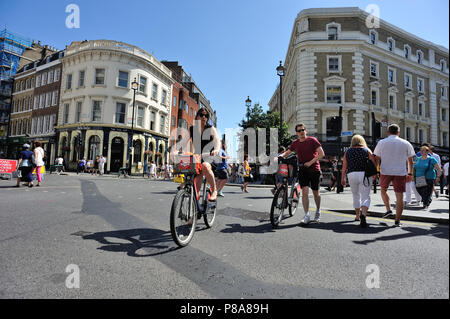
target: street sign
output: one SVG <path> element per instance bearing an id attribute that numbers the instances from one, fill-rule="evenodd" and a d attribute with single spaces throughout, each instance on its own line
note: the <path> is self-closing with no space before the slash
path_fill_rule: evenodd
<path id="1" fill-rule="evenodd" d="M 353 136 L 353 131 L 343 131 L 342 133 L 341 131 L 341 136 Z"/>
<path id="2" fill-rule="evenodd" d="M 0 174 L 9 174 L 17 170 L 17 162 L 16 160 L 0 159 Z"/>

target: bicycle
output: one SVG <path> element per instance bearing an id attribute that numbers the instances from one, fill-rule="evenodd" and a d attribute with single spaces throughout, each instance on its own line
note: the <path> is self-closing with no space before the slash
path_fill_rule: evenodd
<path id="1" fill-rule="evenodd" d="M 193 156 L 178 155 L 178 164 L 176 164 L 174 170 L 175 174 L 184 174 L 184 185 L 177 193 L 174 198 L 171 209 L 170 218 L 170 226 L 172 238 L 178 246 L 183 247 L 188 245 L 194 236 L 197 220 L 203 217 L 205 223 L 208 229 L 213 226 L 216 216 L 216 211 L 217 207 L 216 202 L 208 202 L 212 192 L 206 184 L 206 179 L 204 178 L 201 186 L 202 192 L 196 189 L 195 178 L 200 172 L 199 163 L 193 163 Z"/>
<path id="2" fill-rule="evenodd" d="M 282 182 L 280 186 L 276 191 L 271 205 L 270 216 L 270 220 L 273 228 L 276 228 L 282 221 L 285 209 L 288 209 L 291 217 L 295 215 L 298 205 L 301 188 L 298 182 L 297 169 L 297 160 L 296 155 L 286 158 L 280 157 L 278 158 L 279 166 L 277 175 L 282 176 Z M 289 185 L 288 181 L 290 177 L 292 180 Z M 290 194 L 288 195 L 290 185 Z"/>

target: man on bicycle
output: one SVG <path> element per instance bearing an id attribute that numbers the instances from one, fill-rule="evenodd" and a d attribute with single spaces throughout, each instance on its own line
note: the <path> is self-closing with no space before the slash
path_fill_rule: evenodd
<path id="1" fill-rule="evenodd" d="M 200 190 L 203 179 L 204 175 L 207 182 L 210 186 L 211 195 L 208 201 L 215 201 L 217 198 L 217 192 L 214 174 L 211 164 L 212 158 L 218 155 L 220 148 L 220 139 L 217 131 L 214 126 L 209 124 L 209 112 L 204 108 L 200 108 L 197 112 L 193 126 L 190 127 L 189 132 L 189 140 L 192 144 L 193 148 L 193 155 L 201 155 L 201 173 L 195 178 L 195 182 L 197 190 Z M 174 147 L 171 156 L 173 160 L 176 156 L 176 147 Z M 183 148 L 186 145 L 182 145 Z"/>
<path id="2" fill-rule="evenodd" d="M 311 188 L 313 193 L 316 206 L 316 211 L 314 221 L 318 222 L 320 219 L 320 198 L 319 187 L 321 171 L 319 162 L 324 156 L 324 152 L 319 141 L 313 137 L 308 137 L 306 127 L 303 123 L 299 123 L 295 128 L 298 139 L 292 142 L 288 150 L 280 155 L 281 157 L 285 158 L 294 151 L 296 152 L 298 164 L 298 177 L 302 192 L 302 202 L 305 214 L 301 224 L 307 224 L 310 222 L 309 205 L 309 188 Z"/>

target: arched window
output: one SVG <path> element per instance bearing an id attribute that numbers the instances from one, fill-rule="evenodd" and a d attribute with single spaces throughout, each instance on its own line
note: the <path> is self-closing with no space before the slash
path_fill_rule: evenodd
<path id="1" fill-rule="evenodd" d="M 142 142 L 139 140 L 135 140 L 134 143 L 134 155 L 133 162 L 135 163 L 139 163 L 137 162 L 141 161 L 142 147 Z"/>
<path id="2" fill-rule="evenodd" d="M 100 139 L 98 136 L 94 135 L 89 138 L 89 145 L 88 160 L 95 160 L 96 156 L 100 154 Z"/>

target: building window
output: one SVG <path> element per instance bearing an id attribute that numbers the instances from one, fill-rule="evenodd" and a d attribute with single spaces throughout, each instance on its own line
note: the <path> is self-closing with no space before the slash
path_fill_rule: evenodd
<path id="1" fill-rule="evenodd" d="M 419 102 L 418 107 L 418 114 L 419 116 L 423 116 L 424 115 L 423 104 L 424 103 Z"/>
<path id="2" fill-rule="evenodd" d="M 39 96 L 34 96 L 34 104 L 33 109 L 38 109 L 39 105 Z"/>
<path id="3" fill-rule="evenodd" d="M 137 120 L 136 122 L 138 126 L 143 127 L 144 119 L 144 107 L 139 106 L 137 112 Z"/>
<path id="4" fill-rule="evenodd" d="M 79 123 L 81 120 L 82 103 L 80 100 L 79 102 L 77 102 L 76 106 L 75 119 L 75 123 Z"/>
<path id="5" fill-rule="evenodd" d="M 328 72 L 339 72 L 341 71 L 340 62 L 340 57 L 338 56 L 329 56 L 328 59 Z"/>
<path id="6" fill-rule="evenodd" d="M 405 88 L 407 88 L 411 89 L 411 75 L 407 74 L 404 75 L 404 80 Z"/>
<path id="7" fill-rule="evenodd" d="M 423 93 L 424 91 L 424 87 L 423 83 L 424 83 L 423 79 L 418 78 L 417 81 L 417 88 L 420 93 Z"/>
<path id="8" fill-rule="evenodd" d="M 118 84 L 119 87 L 128 88 L 128 83 L 129 73 L 124 71 L 119 71 Z"/>
<path id="9" fill-rule="evenodd" d="M 389 108 L 392 109 L 396 109 L 395 100 L 395 96 L 391 94 L 389 96 Z"/>
<path id="10" fill-rule="evenodd" d="M 51 92 L 47 92 L 46 95 L 46 101 L 45 106 L 48 107 L 51 105 L 51 100 L 52 96 Z"/>
<path id="11" fill-rule="evenodd" d="M 444 60 L 441 60 L 440 63 L 440 69 L 442 73 L 443 71 L 444 73 L 445 69 L 446 64 Z"/>
<path id="12" fill-rule="evenodd" d="M 49 70 L 48 77 L 48 82 L 49 84 L 54 82 L 54 72 L 52 69 L 50 72 Z"/>
<path id="13" fill-rule="evenodd" d="M 72 74 L 68 74 L 66 78 L 66 89 L 69 90 L 72 88 Z"/>
<path id="14" fill-rule="evenodd" d="M 406 127 L 406 140 L 410 141 L 411 139 L 411 129 L 410 127 Z"/>
<path id="15" fill-rule="evenodd" d="M 172 127 L 176 127 L 176 116 L 172 116 Z"/>
<path id="16" fill-rule="evenodd" d="M 377 98 L 377 91 L 375 90 L 371 90 L 371 105 L 377 106 L 375 105 L 379 104 L 377 102 L 378 99 Z"/>
<path id="17" fill-rule="evenodd" d="M 101 101 L 93 101 L 92 115 L 92 119 L 91 117 L 92 122 L 100 122 L 101 120 Z"/>
<path id="18" fill-rule="evenodd" d="M 443 87 L 445 86 L 441 87 L 441 99 L 446 100 L 447 100 L 447 87 Z"/>
<path id="19" fill-rule="evenodd" d="M 125 124 L 125 119 L 126 105 L 125 103 L 117 102 L 116 105 L 115 119 L 115 123 L 120 124 Z"/>
<path id="20" fill-rule="evenodd" d="M 390 83 L 394 83 L 395 85 L 396 81 L 396 73 L 395 69 L 389 68 L 388 66 L 388 80 Z"/>
<path id="21" fill-rule="evenodd" d="M 56 69 L 55 72 L 55 81 L 59 81 L 60 77 L 60 69 Z"/>
<path id="22" fill-rule="evenodd" d="M 88 161 L 89 160 L 95 160 L 97 155 L 101 154 L 100 153 L 100 139 L 98 136 L 94 135 L 89 138 Z"/>
<path id="23" fill-rule="evenodd" d="M 442 109 L 441 112 L 441 117 L 442 121 L 445 121 L 443 122 L 447 121 L 447 111 L 446 109 Z"/>
<path id="24" fill-rule="evenodd" d="M 328 30 L 328 40 L 337 40 L 338 38 L 338 28 L 336 27 L 329 27 Z"/>
<path id="25" fill-rule="evenodd" d="M 392 38 L 391 40 L 390 38 L 387 43 L 388 49 L 390 52 L 393 52 L 393 46 L 394 48 L 393 42 Z"/>
<path id="26" fill-rule="evenodd" d="M 78 87 L 84 87 L 85 75 L 85 71 L 83 70 L 81 71 L 79 71 L 79 78 Z"/>
<path id="27" fill-rule="evenodd" d="M 418 64 L 422 64 L 423 57 L 423 53 L 421 51 L 417 51 L 417 60 Z"/>
<path id="28" fill-rule="evenodd" d="M 162 90 L 161 103 L 161 104 L 165 105 L 166 104 L 167 96 L 167 92 L 166 90 Z"/>
<path id="29" fill-rule="evenodd" d="M 418 132 L 419 134 L 419 144 L 422 144 L 423 142 L 423 130 L 421 129 L 420 128 Z"/>
<path id="30" fill-rule="evenodd" d="M 376 32 L 374 31 L 370 31 L 370 43 L 372 44 L 376 44 L 377 36 Z"/>
<path id="31" fill-rule="evenodd" d="M 341 92 L 341 87 L 339 86 L 328 86 L 327 89 L 327 103 L 342 103 Z"/>
<path id="32" fill-rule="evenodd" d="M 45 95 L 43 94 L 40 95 L 39 108 L 43 108 L 44 106 Z"/>
<path id="33" fill-rule="evenodd" d="M 104 85 L 105 83 L 105 69 L 101 68 L 96 68 L 95 71 L 95 85 Z"/>
<path id="34" fill-rule="evenodd" d="M 135 140 L 133 144 L 134 148 L 134 153 L 133 162 L 136 163 L 140 162 L 141 159 L 142 143 L 140 140 Z"/>
<path id="35" fill-rule="evenodd" d="M 47 83 L 47 72 L 46 72 L 42 74 L 42 86 L 46 85 Z"/>
<path id="36" fill-rule="evenodd" d="M 163 115 L 161 115 L 160 120 L 160 132 L 163 133 L 164 133 L 165 129 L 165 116 Z"/>
<path id="37" fill-rule="evenodd" d="M 52 104 L 53 106 L 58 104 L 58 96 L 59 92 L 57 91 L 53 91 L 52 96 Z"/>
<path id="38" fill-rule="evenodd" d="M 410 47 L 406 45 L 404 47 L 404 56 L 407 60 L 409 57 L 410 51 Z"/>
<path id="39" fill-rule="evenodd" d="M 67 102 L 64 106 L 63 120 L 63 124 L 67 124 L 68 123 L 69 115 L 69 107 L 70 107 L 68 103 Z"/>
<path id="40" fill-rule="evenodd" d="M 37 75 L 36 78 L 36 87 L 39 87 L 41 82 L 41 75 Z M 16 86 L 16 92 L 17 90 L 17 84 Z"/>
<path id="41" fill-rule="evenodd" d="M 442 142 L 443 146 L 448 147 L 448 132 L 442 132 Z"/>
<path id="42" fill-rule="evenodd" d="M 29 79 L 26 79 L 25 86 L 26 89 L 29 89 L 30 87 Z"/>
<path id="43" fill-rule="evenodd" d="M 153 83 L 152 88 L 152 99 L 157 100 L 157 93 L 158 87 L 157 85 Z"/>
<path id="44" fill-rule="evenodd" d="M 146 94 L 146 90 L 147 78 L 143 76 L 139 76 L 139 92 L 144 93 L 142 94 Z"/>
<path id="45" fill-rule="evenodd" d="M 406 99 L 405 104 L 405 112 L 409 114 L 411 113 L 411 101 L 408 99 Z"/>
<path id="46" fill-rule="evenodd" d="M 372 77 L 376 77 L 377 79 L 378 75 L 378 63 L 374 62 L 370 62 L 370 74 Z"/>
<path id="47" fill-rule="evenodd" d="M 154 130 L 155 128 L 155 119 L 156 115 L 154 111 L 151 111 L 150 124 L 150 130 Z"/>
<path id="48" fill-rule="evenodd" d="M 175 95 L 173 98 L 173 106 L 176 107 L 177 103 L 177 98 Z"/>

